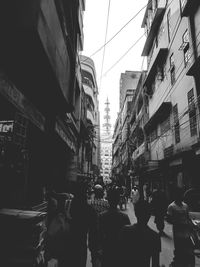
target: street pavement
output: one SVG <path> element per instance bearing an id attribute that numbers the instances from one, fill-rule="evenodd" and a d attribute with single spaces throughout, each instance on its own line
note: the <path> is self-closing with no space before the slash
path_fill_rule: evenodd
<path id="1" fill-rule="evenodd" d="M 174 247 L 173 242 L 172 225 L 166 222 L 165 223 L 165 230 L 164 228 L 165 235 L 161 237 L 161 241 L 162 251 L 160 255 L 160 266 L 170 267 L 169 266 L 173 258 L 173 253 Z M 126 213 L 129 216 L 131 223 L 136 223 L 136 218 L 135 216 L 133 207 L 131 203 L 128 203 L 127 208 L 127 209 L 122 212 Z M 148 224 L 153 230 L 157 231 L 157 230 L 154 223 L 154 216 L 151 216 L 151 217 Z M 88 250 L 88 254 L 87 267 L 92 267 L 90 258 L 90 254 Z M 196 257 L 195 262 L 195 267 L 200 267 L 200 259 Z M 137 267 L 141 267 L 143 266 L 139 266 Z"/>

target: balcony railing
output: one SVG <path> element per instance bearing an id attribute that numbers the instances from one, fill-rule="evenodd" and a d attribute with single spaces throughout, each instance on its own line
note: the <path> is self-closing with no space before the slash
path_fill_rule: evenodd
<path id="1" fill-rule="evenodd" d="M 168 49 L 163 47 L 163 48 L 158 49 L 155 54 L 155 55 L 152 59 L 151 64 L 149 66 L 146 78 L 144 82 L 144 84 L 149 84 L 150 81 L 150 84 L 153 78 L 154 78 L 157 73 L 157 66 L 160 66 L 162 63 L 163 65 L 168 52 Z"/>
<path id="2" fill-rule="evenodd" d="M 163 102 L 153 115 L 151 117 L 147 123 L 145 124 L 144 128 L 146 132 L 150 132 L 155 126 L 156 125 L 162 120 L 168 116 L 170 112 L 172 107 L 172 103 L 170 102 Z"/>
<path id="3" fill-rule="evenodd" d="M 150 15 L 154 15 L 152 17 L 152 22 L 148 32 L 147 33 L 147 38 L 142 52 L 142 56 L 148 56 L 149 53 L 153 43 L 153 41 L 161 24 L 165 12 L 166 6 L 166 1 L 164 0 L 162 0 L 158 2 L 158 6 L 155 11 Z M 149 15 L 147 18 L 146 15 L 143 21 L 142 26 L 144 29 L 146 22 L 146 20 L 149 19 Z M 145 11 L 148 12 L 148 11 L 149 10 Z"/>

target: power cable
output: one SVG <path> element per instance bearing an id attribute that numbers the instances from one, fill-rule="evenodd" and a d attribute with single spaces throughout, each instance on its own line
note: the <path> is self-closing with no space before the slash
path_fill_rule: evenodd
<path id="1" fill-rule="evenodd" d="M 99 48 L 93 53 L 88 57 L 93 57 L 95 55 L 100 51 L 115 38 L 127 25 L 139 15 L 141 11 L 151 4 L 152 0 L 150 1 L 149 2 L 149 3 L 141 8 L 133 17 L 118 30 L 106 43 Z M 83 62 L 87 61 L 87 59 L 86 59 L 81 62 Z"/>
<path id="2" fill-rule="evenodd" d="M 104 43 L 103 52 L 102 63 L 101 68 L 100 83 L 99 90 L 101 89 L 102 77 L 104 64 L 105 54 L 106 44 L 105 46 L 107 39 L 108 26 L 109 22 L 110 8 L 111 0 L 109 0 L 108 9 L 107 19 L 106 26 L 105 38 Z"/>
<path id="3" fill-rule="evenodd" d="M 143 36 L 144 38 L 145 34 L 146 33 L 142 34 L 143 35 L 139 37 L 136 41 L 123 55 L 109 68 L 103 75 L 104 76 L 106 76 L 108 73 L 109 72 L 124 58 L 131 50 L 142 38 Z"/>
<path id="4" fill-rule="evenodd" d="M 142 39 L 143 36 L 147 34 L 145 33 L 140 37 L 139 36 L 139 40 L 138 38 L 135 43 L 119 58 L 104 74 L 103 76 L 106 76 L 109 71 L 110 71 L 123 59 L 130 51 L 140 40 L 141 39 Z M 177 31 L 179 25 L 177 26 L 178 22 L 182 22 L 181 21 L 178 17 L 178 19 L 176 23 L 174 32 L 172 34 L 175 38 L 175 30 Z M 170 5 L 174 0 L 170 0 L 172 1 L 168 4 Z M 147 6 L 153 1 L 151 1 L 145 6 Z M 144 60 L 143 58 L 142 67 L 143 67 Z M 173 39 L 172 40 L 170 43 L 172 43 Z M 176 28 L 177 27 L 177 30 Z"/>

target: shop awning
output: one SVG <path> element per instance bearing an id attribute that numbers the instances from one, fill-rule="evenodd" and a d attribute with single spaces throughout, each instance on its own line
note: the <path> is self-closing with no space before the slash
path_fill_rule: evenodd
<path id="1" fill-rule="evenodd" d="M 157 73 L 157 66 L 163 65 L 165 61 L 168 51 L 168 48 L 160 48 L 155 59 L 151 65 L 149 66 L 149 70 L 147 74 L 146 78 L 144 82 L 144 85 L 146 85 L 150 83 L 151 83 L 152 79 L 154 79 L 154 78 Z"/>

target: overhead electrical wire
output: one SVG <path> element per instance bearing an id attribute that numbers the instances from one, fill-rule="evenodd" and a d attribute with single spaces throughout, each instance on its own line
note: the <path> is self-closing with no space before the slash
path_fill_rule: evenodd
<path id="1" fill-rule="evenodd" d="M 109 0 L 108 7 L 107 19 L 106 26 L 105 37 L 104 41 L 103 54 L 101 68 L 100 81 L 99 90 L 100 92 L 102 81 L 102 77 L 104 65 L 105 56 L 106 44 L 105 46 L 107 39 L 108 28 L 110 13 L 110 8 L 111 0 Z"/>
<path id="2" fill-rule="evenodd" d="M 143 34 L 143 35 L 139 37 L 133 45 L 120 57 L 109 69 L 105 72 L 103 76 L 106 76 L 108 72 L 109 72 L 123 59 L 130 51 L 142 38 L 146 33 Z M 178 18 L 177 22 L 176 22 L 174 33 L 173 31 L 172 36 L 175 32 L 176 31 L 177 31 L 179 24 L 178 27 L 177 25 L 180 19 Z M 143 67 L 144 59 L 146 57 L 143 57 L 142 67 Z M 145 6 L 147 6 L 153 1 L 151 1 Z M 172 1 L 173 1 L 175 0 L 171 0 L 170 5 Z M 177 27 L 177 29 L 176 28 Z"/>
<path id="3" fill-rule="evenodd" d="M 102 75 L 105 76 L 119 63 L 132 49 L 145 35 L 145 33 L 143 34 L 134 42 L 135 43 L 130 46 L 132 47 L 129 47 L 129 48 L 115 63 Z"/>
<path id="4" fill-rule="evenodd" d="M 151 4 L 152 0 L 150 1 L 149 2 L 149 3 L 143 6 L 134 16 L 119 29 L 111 38 L 94 52 L 89 56 L 90 58 L 97 54 L 99 52 L 104 48 L 104 46 L 108 45 L 125 27 L 137 17 L 142 11 L 144 9 Z M 83 62 L 87 61 L 87 60 L 87 58 L 82 61 Z"/>

